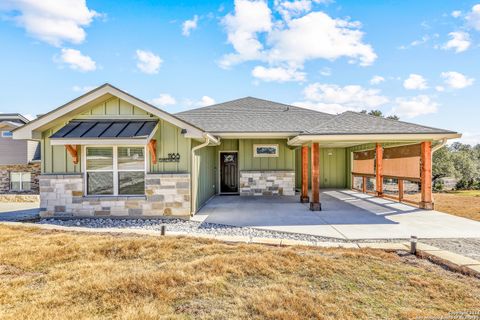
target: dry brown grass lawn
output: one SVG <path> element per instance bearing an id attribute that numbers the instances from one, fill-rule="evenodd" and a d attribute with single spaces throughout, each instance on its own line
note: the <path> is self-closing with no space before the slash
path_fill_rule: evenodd
<path id="1" fill-rule="evenodd" d="M 436 210 L 467 218 L 475 220 L 480 221 L 480 191 L 461 191 L 445 193 L 434 193 L 435 207 Z"/>
<path id="2" fill-rule="evenodd" d="M 98 235 L 49 231 L 0 225 L 0 319 L 200 319 L 408 319 L 418 316 L 443 315 L 450 311 L 479 309 L 480 280 L 446 271 L 423 260 L 402 258 L 392 253 L 370 250 L 325 249 L 296 247 L 283 248 L 242 244 L 227 244 L 211 240 L 167 237 L 162 238 L 120 235 Z"/>

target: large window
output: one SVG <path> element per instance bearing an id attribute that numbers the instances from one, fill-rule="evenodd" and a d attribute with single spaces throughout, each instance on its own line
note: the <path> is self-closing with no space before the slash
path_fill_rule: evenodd
<path id="1" fill-rule="evenodd" d="M 31 173 L 27 172 L 11 172 L 10 175 L 10 190 L 15 191 L 27 191 L 31 190 Z"/>
<path id="2" fill-rule="evenodd" d="M 122 147 L 86 147 L 86 182 L 87 186 L 86 190 L 88 195 L 143 195 L 145 188 L 145 148 L 141 146 L 128 146 Z"/>

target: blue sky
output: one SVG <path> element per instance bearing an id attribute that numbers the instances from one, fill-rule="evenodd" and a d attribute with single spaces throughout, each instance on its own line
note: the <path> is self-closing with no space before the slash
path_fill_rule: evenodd
<path id="1" fill-rule="evenodd" d="M 393 0 L 387 1 L 322 0 L 232 1 L 95 1 L 69 0 L 61 1 L 5 0 L 0 3 L 0 88 L 0 112 L 19 112 L 32 115 L 44 113 L 76 97 L 95 86 L 108 82 L 170 112 L 174 112 L 246 96 L 253 96 L 334 113 L 346 110 L 379 109 L 387 114 L 396 113 L 403 120 L 464 132 L 464 142 L 473 143 L 480 142 L 479 118 L 480 52 L 480 1 Z"/>

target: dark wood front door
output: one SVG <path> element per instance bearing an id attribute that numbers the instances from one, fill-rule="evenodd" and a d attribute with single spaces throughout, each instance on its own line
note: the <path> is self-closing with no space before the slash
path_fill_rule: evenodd
<path id="1" fill-rule="evenodd" d="M 238 160 L 237 153 L 231 152 L 221 152 L 220 155 L 220 163 L 221 161 L 220 169 L 220 193 L 238 193 Z"/>

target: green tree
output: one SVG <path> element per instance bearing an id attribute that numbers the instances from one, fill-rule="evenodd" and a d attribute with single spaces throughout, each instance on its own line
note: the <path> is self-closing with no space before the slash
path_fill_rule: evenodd
<path id="1" fill-rule="evenodd" d="M 381 110 L 374 110 L 366 111 L 368 110 L 363 110 L 359 112 L 361 113 L 370 115 L 384 118 L 394 120 L 399 120 L 400 118 L 396 115 L 392 115 L 385 117 L 382 112 Z"/>
<path id="2" fill-rule="evenodd" d="M 433 164 L 432 173 L 433 181 L 443 177 L 452 177 L 456 176 L 456 169 L 453 162 L 451 152 L 447 146 L 445 146 L 433 153 Z"/>

